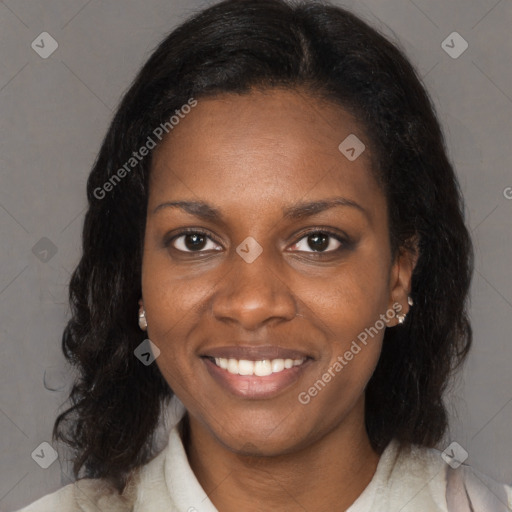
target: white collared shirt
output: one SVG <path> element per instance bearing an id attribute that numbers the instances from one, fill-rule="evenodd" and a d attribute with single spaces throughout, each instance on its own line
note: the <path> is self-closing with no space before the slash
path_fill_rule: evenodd
<path id="1" fill-rule="evenodd" d="M 381 455 L 375 474 L 368 486 L 346 512 L 505 512 L 512 511 L 512 487 L 497 483 L 464 465 L 454 469 L 446 464 L 438 450 L 414 446 L 400 450 L 397 441 L 392 441 Z M 219 512 L 207 496 L 191 469 L 177 426 L 170 430 L 167 446 L 149 462 L 140 468 L 121 497 L 110 490 L 104 481 L 97 479 L 82 479 L 42 498 L 17 512 L 215 512 Z M 332 511 L 337 510 L 333 503 Z"/>

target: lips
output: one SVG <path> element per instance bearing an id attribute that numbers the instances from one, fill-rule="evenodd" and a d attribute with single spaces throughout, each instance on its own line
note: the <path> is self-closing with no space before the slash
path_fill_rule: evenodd
<path id="1" fill-rule="evenodd" d="M 298 382 L 314 361 L 313 357 L 304 351 L 271 345 L 259 346 L 241 346 L 228 346 L 206 349 L 201 357 L 210 376 L 226 391 L 235 396 L 246 399 L 268 399 L 276 397 Z"/>

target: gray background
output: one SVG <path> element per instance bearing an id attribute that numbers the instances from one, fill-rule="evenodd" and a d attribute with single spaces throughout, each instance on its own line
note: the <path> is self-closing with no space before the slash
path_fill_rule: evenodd
<path id="1" fill-rule="evenodd" d="M 80 235 L 84 213 L 86 179 L 116 105 L 151 50 L 175 26 L 199 8 L 213 2 L 157 0 L 5 0 L 0 3 L 0 145 L 0 228 L 3 240 L 0 261 L 0 432 L 0 508 L 8 511 L 28 503 L 70 481 L 62 448 L 56 447 L 62 456 L 47 469 L 39 468 L 30 455 L 44 441 L 51 442 L 51 427 L 72 381 L 60 349 L 61 333 L 68 317 L 67 281 L 80 256 Z M 495 479 L 512 484 L 512 344 L 509 330 L 512 316 L 512 280 L 509 266 L 512 259 L 511 224 L 512 198 L 511 149 L 512 87 L 511 52 L 512 0 L 369 0 L 344 3 L 401 44 L 421 73 L 436 105 L 467 202 L 468 218 L 476 246 L 476 269 L 472 292 L 472 318 L 476 343 L 467 364 L 448 397 L 452 418 L 452 428 L 441 449 L 455 439 L 470 454 L 467 462 Z M 30 45 L 45 30 L 58 42 L 58 48 L 47 60 L 40 57 Z M 455 30 L 470 44 L 462 55 L 454 60 L 440 45 Z"/>

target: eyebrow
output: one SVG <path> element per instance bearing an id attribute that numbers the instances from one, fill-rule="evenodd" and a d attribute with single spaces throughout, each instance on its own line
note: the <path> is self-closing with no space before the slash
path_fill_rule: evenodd
<path id="1" fill-rule="evenodd" d="M 363 208 L 360 204 L 349 199 L 341 197 L 328 198 L 330 199 L 307 202 L 300 202 L 283 209 L 283 219 L 287 219 L 291 220 L 305 218 L 319 213 L 337 206 L 351 207 L 360 211 L 370 220 L 370 216 L 367 210 Z M 203 201 L 168 201 L 157 206 L 152 213 L 154 214 L 166 208 L 176 208 L 202 219 L 202 220 L 214 222 L 225 222 L 221 211 L 215 207 Z"/>

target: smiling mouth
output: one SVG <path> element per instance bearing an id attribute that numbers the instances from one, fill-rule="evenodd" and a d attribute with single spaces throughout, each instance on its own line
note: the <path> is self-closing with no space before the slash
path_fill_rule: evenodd
<path id="1" fill-rule="evenodd" d="M 218 367 L 233 375 L 254 376 L 262 377 L 282 372 L 293 367 L 300 366 L 310 358 L 306 357 L 295 359 L 271 359 L 253 360 L 213 357 L 205 356 Z"/>
<path id="2" fill-rule="evenodd" d="M 283 393 L 303 377 L 302 376 L 314 362 L 314 358 L 304 355 L 299 356 L 299 352 L 287 351 L 290 356 L 295 355 L 296 359 L 286 358 L 269 357 L 262 354 L 258 357 L 247 354 L 246 357 L 253 357 L 253 359 L 236 359 L 232 357 L 220 357 L 220 354 L 204 355 L 200 358 L 205 362 L 205 368 L 216 383 L 230 394 L 243 399 L 272 399 Z"/>

